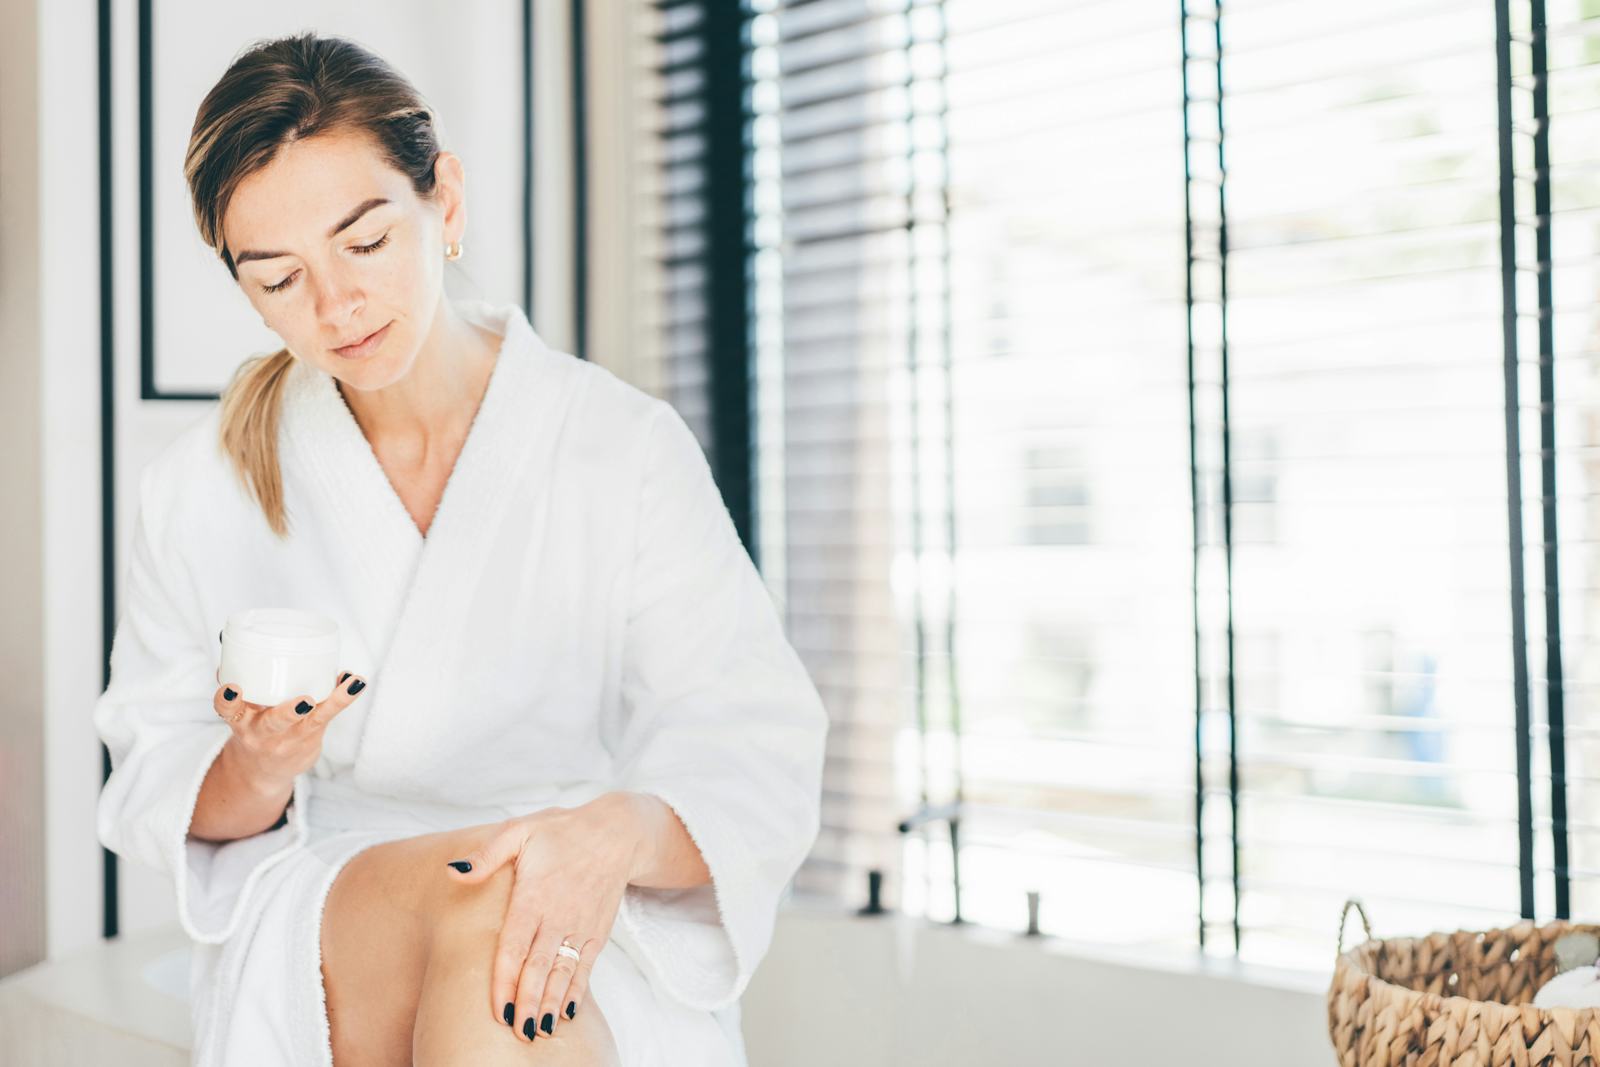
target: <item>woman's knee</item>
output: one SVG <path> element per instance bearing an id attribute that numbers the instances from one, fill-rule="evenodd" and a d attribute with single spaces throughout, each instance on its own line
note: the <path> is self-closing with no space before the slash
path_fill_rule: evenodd
<path id="1" fill-rule="evenodd" d="M 436 903 L 429 921 L 430 951 L 445 951 L 468 950 L 486 945 L 493 946 L 502 927 L 510 895 L 514 872 L 508 867 L 497 871 L 483 882 L 470 885 L 453 883 L 436 897 Z"/>
<path id="2" fill-rule="evenodd" d="M 322 937 L 325 956 L 329 948 L 378 943 L 395 950 L 404 942 L 424 961 L 432 945 L 487 927 L 497 928 L 509 896 L 512 872 L 508 867 L 478 885 L 461 885 L 446 867 L 448 860 L 475 847 L 493 828 L 485 825 L 400 839 L 368 847 L 350 859 L 332 883 L 324 911 Z M 356 951 L 356 957 L 376 958 L 379 953 Z"/>
<path id="3" fill-rule="evenodd" d="M 447 835 L 438 841 L 428 860 L 431 867 L 436 868 L 437 891 L 431 895 L 430 922 L 432 943 L 441 948 L 479 940 L 486 935 L 498 935 L 509 900 L 515 872 L 511 865 L 503 865 L 481 882 L 464 883 L 453 877 L 447 867 L 450 860 L 470 852 L 497 828 L 492 826 L 479 826 Z"/>
<path id="4" fill-rule="evenodd" d="M 489 1031 L 502 1025 L 490 1018 L 497 1015 L 488 1001 L 494 959 L 514 877 L 514 869 L 507 864 L 481 883 L 465 884 L 447 879 L 449 885 L 434 898 L 424 996 L 431 1009 L 419 1017 L 413 1061 L 420 1065 L 452 1062 L 453 1050 L 475 1047 L 471 1063 L 484 1064 L 523 1060 L 529 1043 L 513 1034 L 505 1035 L 510 1044 L 487 1049 L 475 1042 L 490 1039 Z M 540 1034 L 532 1042 L 531 1062 L 549 1067 L 616 1067 L 619 1061 L 614 1038 L 601 1008 L 591 994 L 584 1011 L 572 1020 L 564 1020 L 551 1035 Z"/>

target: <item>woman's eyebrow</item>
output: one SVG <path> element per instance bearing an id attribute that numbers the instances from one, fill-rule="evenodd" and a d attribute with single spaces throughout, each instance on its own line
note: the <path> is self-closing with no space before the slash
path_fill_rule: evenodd
<path id="1" fill-rule="evenodd" d="M 326 236 L 330 239 L 354 223 L 367 212 L 376 207 L 390 203 L 389 198 L 375 197 L 362 202 L 329 230 Z M 234 262 L 236 267 L 251 260 L 260 259 L 270 259 L 292 254 L 284 251 L 265 251 L 247 250 L 236 256 Z"/>

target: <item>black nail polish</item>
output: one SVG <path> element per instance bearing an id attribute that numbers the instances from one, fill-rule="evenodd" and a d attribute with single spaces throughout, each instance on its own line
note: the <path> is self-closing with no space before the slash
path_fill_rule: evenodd
<path id="1" fill-rule="evenodd" d="M 530 1040 L 535 1039 L 536 1034 L 535 1019 L 530 1016 L 525 1021 L 522 1028 L 523 1035 Z"/>
<path id="2" fill-rule="evenodd" d="M 554 1019 L 553 1013 L 546 1012 L 543 1017 L 541 1026 L 544 1032 L 547 1034 L 553 1033 Z"/>
<path id="3" fill-rule="evenodd" d="M 235 691 L 230 688 L 224 688 L 224 697 L 225 701 L 231 701 L 235 699 L 236 695 Z"/>
<path id="4" fill-rule="evenodd" d="M 570 1019 L 574 1018 L 575 1012 L 575 1001 L 569 1001 L 566 1011 L 566 1015 Z"/>
<path id="5" fill-rule="evenodd" d="M 296 705 L 294 709 L 297 714 L 302 715 L 306 714 L 312 709 L 313 705 L 303 700 Z"/>
<path id="6" fill-rule="evenodd" d="M 337 681 L 341 684 L 343 683 L 345 679 L 349 677 L 349 672 L 342 672 Z"/>
<path id="7" fill-rule="evenodd" d="M 350 683 L 347 691 L 349 694 L 354 695 L 360 692 L 367 684 L 363 681 L 358 679 Z"/>
<path id="8" fill-rule="evenodd" d="M 504 1007 L 503 1015 L 505 1021 L 508 1026 L 512 1026 L 514 1021 L 514 1004 L 511 1002 L 507 1002 Z"/>
<path id="9" fill-rule="evenodd" d="M 472 868 L 471 862 L 462 860 L 463 861 L 452 861 L 447 864 L 461 873 L 469 873 Z"/>
<path id="10" fill-rule="evenodd" d="M 218 639 L 220 643 L 223 639 L 223 630 L 219 630 Z"/>

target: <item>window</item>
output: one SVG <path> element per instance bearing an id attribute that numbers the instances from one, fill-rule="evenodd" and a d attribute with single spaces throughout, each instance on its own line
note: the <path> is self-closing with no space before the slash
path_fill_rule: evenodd
<path id="1" fill-rule="evenodd" d="M 1176 26 L 1170 12 L 1139 5 L 817 3 L 777 7 L 754 20 L 751 36 L 771 49 L 755 85 L 776 101 L 754 144 L 774 152 L 781 298 L 761 305 L 756 328 L 783 340 L 758 377 L 787 399 L 760 419 L 781 420 L 790 631 L 836 717 L 828 795 L 838 797 L 839 842 L 883 837 L 920 806 L 961 801 L 962 917 L 1021 929 L 1029 890 L 1041 892 L 1041 927 L 1072 936 L 1193 944 L 1195 933 L 1189 493 L 1182 273 L 1183 225 Z M 945 919 L 956 913 L 948 826 L 935 821 L 874 851 L 903 907 Z M 825 845 L 812 860 L 815 885 L 857 892 L 860 867 Z M 1126 167 L 1081 166 L 1076 143 L 1112 144 Z"/>
<path id="2" fill-rule="evenodd" d="M 1500 281 L 1494 21 L 1486 4 L 1356 3 L 1330 7 L 1240 2 L 1226 5 L 1222 23 L 1229 243 L 1227 309 L 1232 430 L 1243 439 L 1269 425 L 1278 432 L 1275 457 L 1241 456 L 1246 470 L 1283 479 L 1282 525 L 1273 544 L 1235 538 L 1232 601 L 1239 632 L 1269 629 L 1283 636 L 1289 661 L 1283 707 L 1238 710 L 1293 729 L 1239 753 L 1240 920 L 1246 957 L 1308 965 L 1329 959 L 1330 935 L 1345 897 L 1359 894 L 1387 929 L 1482 928 L 1515 917 L 1518 874 L 1507 570 L 1503 356 L 1498 329 Z M 1417 680 L 1400 650 L 1437 663 L 1437 706 L 1430 715 L 1402 715 L 1397 708 L 1400 686 Z M 1408 743 L 1427 735 L 1438 745 L 1432 759 L 1415 759 Z"/>
<path id="3" fill-rule="evenodd" d="M 890 906 L 1020 930 L 1036 890 L 1045 932 L 1327 970 L 1341 901 L 1359 895 L 1383 930 L 1479 929 L 1600 901 L 1600 759 L 1596 648 L 1600 380 L 1600 0 L 1312 3 L 1296 0 L 1124 4 L 1093 0 L 747 0 L 740 22 L 739 123 L 716 126 L 745 160 L 744 263 L 703 273 L 704 199 L 668 224 L 687 359 L 670 375 L 691 410 L 723 374 L 748 398 L 758 558 L 831 716 L 823 833 L 796 889 L 861 902 L 869 869 L 884 870 Z M 746 366 L 707 364 L 706 292 L 748 314 Z M 663 153 L 662 185 L 693 201 L 706 144 Z M 705 115 L 706 82 L 685 76 L 662 100 L 690 126 Z M 651 4 L 665 22 L 701 4 Z M 941 817 L 959 802 L 959 851 Z M 895 824 L 918 810 L 931 817 L 904 836 Z"/>

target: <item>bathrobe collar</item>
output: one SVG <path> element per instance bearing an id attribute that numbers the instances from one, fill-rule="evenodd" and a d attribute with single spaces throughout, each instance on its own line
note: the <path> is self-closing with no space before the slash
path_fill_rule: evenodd
<path id="1" fill-rule="evenodd" d="M 441 612 L 464 610 L 470 599 L 459 594 L 459 585 L 476 577 L 475 563 L 490 549 L 489 539 L 501 532 L 508 483 L 553 451 L 578 360 L 549 348 L 533 330 L 520 305 L 458 300 L 461 315 L 504 335 L 484 396 L 424 538 L 398 495 L 329 373 L 297 358 L 285 383 L 279 440 L 291 534 L 296 537 L 296 511 L 306 509 L 305 536 L 322 538 L 332 577 L 347 593 L 359 639 L 389 696 L 409 688 L 415 693 L 447 684 L 447 680 L 416 677 L 439 659 L 427 646 L 428 636 L 451 631 Z M 360 751 L 369 758 L 378 731 L 366 727 L 389 701 L 374 698 L 362 728 Z M 404 753 L 394 752 L 395 767 L 414 764 Z"/>

